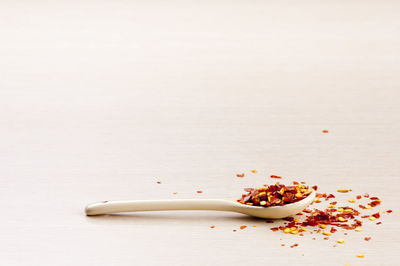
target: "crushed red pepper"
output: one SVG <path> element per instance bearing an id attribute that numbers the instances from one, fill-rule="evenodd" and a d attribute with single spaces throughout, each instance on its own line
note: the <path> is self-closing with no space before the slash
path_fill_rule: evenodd
<path id="1" fill-rule="evenodd" d="M 243 178 L 244 177 L 244 173 L 240 174 L 236 174 L 236 176 L 239 178 Z"/>
<path id="2" fill-rule="evenodd" d="M 273 231 L 283 231 L 284 233 L 297 234 L 300 236 L 304 236 L 303 232 L 308 231 L 306 227 L 320 227 L 325 230 L 318 229 L 313 232 L 322 233 L 327 236 L 337 232 L 340 227 L 342 231 L 349 230 L 361 231 L 362 221 L 358 220 L 357 217 L 366 218 L 370 218 L 371 221 L 380 218 L 381 214 L 378 212 L 371 215 L 365 215 L 361 216 L 359 211 L 354 208 L 347 206 L 337 207 L 337 201 L 332 201 L 327 209 L 323 210 L 315 209 L 306 209 L 296 215 L 301 215 L 305 218 L 302 222 L 298 218 L 290 217 L 283 218 L 286 222 L 281 226 L 269 228 Z M 313 191 L 303 182 L 298 182 L 294 181 L 292 186 L 285 186 L 278 183 L 269 186 L 265 185 L 261 188 L 245 188 L 246 193 L 237 202 L 254 206 L 262 206 L 266 207 L 273 206 L 278 206 L 298 201 L 308 196 Z M 381 204 L 381 200 L 377 197 L 370 197 L 368 193 L 362 195 L 358 195 L 354 197 L 359 201 L 362 197 L 370 199 L 370 203 L 365 206 L 360 204 L 357 206 L 362 210 L 371 208 Z M 324 193 L 316 193 L 315 199 L 312 203 L 319 203 L 324 198 L 326 202 L 331 198 L 335 198 L 336 195 Z M 341 193 L 346 193 L 352 191 L 351 189 L 336 190 Z M 364 237 L 365 241 L 371 240 L 371 237 Z M 296 193 L 302 193 L 301 197 L 297 198 Z M 289 247 L 293 248 L 299 245 L 297 243 Z M 312 186 L 312 189 L 317 190 L 318 186 Z M 393 210 L 387 210 L 386 213 L 390 214 Z M 277 176 L 271 176 L 271 178 L 282 178 Z M 329 237 L 324 237 L 323 240 L 329 240 Z M 377 226 L 383 222 L 376 222 Z M 272 221 L 266 221 L 266 223 L 272 223 Z M 310 230 L 309 234 L 314 234 Z M 317 240 L 314 236 L 312 239 Z M 342 234 L 348 235 L 346 232 Z M 285 247 L 285 244 L 280 245 Z"/>
<path id="3" fill-rule="evenodd" d="M 241 231 L 242 230 L 248 227 L 244 225 L 243 225 L 241 226 L 240 227 Z"/>
<path id="4" fill-rule="evenodd" d="M 195 191 L 200 194 L 203 193 L 203 192 L 204 191 L 200 190 Z"/>
<path id="5" fill-rule="evenodd" d="M 295 186 L 287 186 L 277 183 L 274 185 L 264 185 L 264 187 L 258 188 L 248 188 L 244 189 L 247 193 L 242 195 L 241 199 L 237 200 L 240 203 L 252 206 L 260 206 L 264 207 L 277 206 L 281 206 L 287 204 L 293 203 L 303 199 L 307 197 L 312 191 L 308 186 L 302 184 L 298 184 Z"/>
<path id="6" fill-rule="evenodd" d="M 271 175 L 270 178 L 280 179 L 283 177 L 275 175 Z"/>

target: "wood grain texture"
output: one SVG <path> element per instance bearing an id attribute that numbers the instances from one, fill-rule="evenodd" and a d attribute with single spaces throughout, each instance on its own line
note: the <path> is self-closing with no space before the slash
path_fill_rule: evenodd
<path id="1" fill-rule="evenodd" d="M 0 153 L 1 265 L 238 265 L 267 263 L 272 266 L 283 262 L 290 265 L 398 265 L 400 241 L 398 192 L 400 165 L 400 3 L 396 1 L 68 1 L 6 1 L 0 2 Z M 349 233 L 344 244 L 334 248 L 336 236 L 327 241 L 272 232 L 268 223 L 237 214 L 209 212 L 175 212 L 96 217 L 84 217 L 83 208 L 89 202 L 111 199 L 212 198 L 236 197 L 244 187 L 264 184 L 270 174 L 283 175 L 283 183 L 300 178 L 328 192 L 350 187 L 357 193 L 368 192 L 383 199 L 382 209 L 393 209 L 393 213 L 384 217 L 382 226 L 367 222 L 363 233 Z M 236 178 L 235 173 L 246 173 L 245 179 Z M 356 258 L 356 253 L 365 253 L 365 259 Z M 234 232 L 242 224 L 249 228 Z M 368 243 L 362 239 L 366 236 L 373 237 Z M 289 248 L 292 243 L 299 243 L 299 247 Z"/>

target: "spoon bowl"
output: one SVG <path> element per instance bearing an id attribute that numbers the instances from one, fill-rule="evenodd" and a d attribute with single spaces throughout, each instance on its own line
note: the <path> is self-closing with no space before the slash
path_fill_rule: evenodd
<path id="1" fill-rule="evenodd" d="M 90 216 L 126 212 L 153 211 L 182 210 L 203 210 L 224 211 L 235 212 L 261 218 L 276 219 L 282 218 L 294 215 L 307 208 L 312 202 L 315 196 L 315 192 L 313 190 L 307 197 L 299 201 L 281 206 L 264 207 L 258 206 L 251 206 L 239 203 L 235 200 L 215 199 L 183 199 L 161 200 L 139 200 L 117 201 L 104 201 L 90 204 L 86 206 L 85 211 L 86 215 Z"/>

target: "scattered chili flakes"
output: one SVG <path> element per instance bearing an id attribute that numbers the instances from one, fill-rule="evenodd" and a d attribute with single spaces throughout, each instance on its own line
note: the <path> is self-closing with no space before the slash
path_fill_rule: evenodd
<path id="1" fill-rule="evenodd" d="M 317 189 L 318 191 L 318 186 L 315 185 L 311 187 L 316 191 Z"/>
<path id="2" fill-rule="evenodd" d="M 375 224 L 379 225 L 383 223 L 382 222 L 378 222 Z"/>
<path id="3" fill-rule="evenodd" d="M 392 213 L 394 211 L 390 210 L 385 211 L 388 213 Z"/>
<path id="4" fill-rule="evenodd" d="M 237 230 L 233 230 L 233 232 L 237 232 Z"/>
<path id="5" fill-rule="evenodd" d="M 369 194 L 367 193 L 366 192 L 363 196 L 366 198 L 369 198 Z"/>
<path id="6" fill-rule="evenodd" d="M 243 225 L 241 226 L 240 227 L 241 231 L 242 230 L 248 227 L 244 225 Z"/>
<path id="7" fill-rule="evenodd" d="M 292 245 L 291 244 L 290 248 L 293 248 L 298 246 L 298 244 L 296 243 Z"/>
<path id="8" fill-rule="evenodd" d="M 239 174 L 236 174 L 236 175 L 238 178 L 242 178 L 246 175 L 243 173 Z"/>
<path id="9" fill-rule="evenodd" d="M 326 130 L 322 130 L 322 133 L 328 133 L 330 131 Z"/>
<path id="10" fill-rule="evenodd" d="M 215 228 L 215 226 L 210 226 L 210 228 Z"/>
<path id="11" fill-rule="evenodd" d="M 337 190 L 337 192 L 343 193 L 347 193 L 351 191 L 352 190 L 346 189 L 340 189 L 342 190 Z"/>
<path id="12" fill-rule="evenodd" d="M 371 240 L 371 237 L 365 237 L 364 240 L 367 241 Z"/>
<path id="13" fill-rule="evenodd" d="M 280 206 L 296 202 L 301 200 L 307 197 L 312 191 L 308 186 L 301 184 L 294 186 L 287 186 L 277 183 L 274 185 L 264 185 L 264 187 L 259 188 L 255 188 L 245 189 L 246 193 L 242 195 L 241 199 L 237 200 L 240 203 L 252 206 L 261 206 L 265 207 L 276 206 Z"/>
<path id="14" fill-rule="evenodd" d="M 203 192 L 204 191 L 200 190 L 195 191 L 200 194 L 203 193 Z"/>
<path id="15" fill-rule="evenodd" d="M 285 244 L 281 244 L 281 246 L 285 246 Z"/>
<path id="16" fill-rule="evenodd" d="M 356 197 L 357 199 L 361 199 L 363 197 L 361 195 L 357 195 Z"/>
<path id="17" fill-rule="evenodd" d="M 161 184 L 161 181 L 158 181 L 155 183 L 160 184 Z"/>

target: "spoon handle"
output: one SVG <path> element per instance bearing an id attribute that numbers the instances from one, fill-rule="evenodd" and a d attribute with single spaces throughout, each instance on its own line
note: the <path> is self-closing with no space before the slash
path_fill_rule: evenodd
<path id="1" fill-rule="evenodd" d="M 105 201 L 94 203 L 87 205 L 85 211 L 87 216 L 115 213 L 126 212 L 149 211 L 181 210 L 205 210 L 228 211 L 235 211 L 234 202 L 228 200 L 218 199 L 174 199 L 170 200 L 139 200 L 117 201 Z"/>

